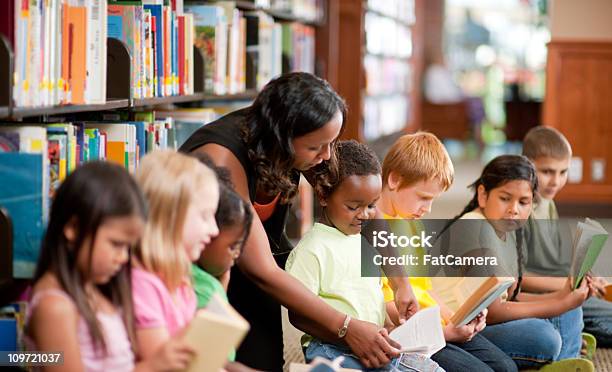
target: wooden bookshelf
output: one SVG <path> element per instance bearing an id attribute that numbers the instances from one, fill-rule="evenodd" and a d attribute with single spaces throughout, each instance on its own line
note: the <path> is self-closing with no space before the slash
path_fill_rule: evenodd
<path id="1" fill-rule="evenodd" d="M 401 25 L 403 25 L 407 27 L 411 27 L 414 25 L 413 24 L 392 14 L 387 14 L 371 8 L 369 8 L 366 3 L 365 8 L 365 12 L 366 12 L 377 15 L 381 17 L 389 19 Z"/>
<path id="2" fill-rule="evenodd" d="M 107 38 L 106 102 L 101 104 L 75 104 L 33 107 L 15 107 L 13 89 L 14 63 L 15 59 L 11 44 L 0 34 L 0 76 L 4 78 L 0 80 L 0 121 L 11 122 L 10 125 L 29 125 L 28 122 L 41 124 L 57 121 L 53 116 L 83 113 L 110 112 L 114 110 L 140 111 L 158 106 L 170 106 L 176 104 L 181 106 L 198 107 L 209 107 L 230 106 L 238 104 L 248 104 L 255 99 L 258 93 L 255 89 L 236 94 L 212 95 L 204 92 L 204 59 L 199 49 L 194 46 L 194 94 L 146 98 L 134 98 L 132 86 L 132 57 L 123 41 L 112 38 Z M 324 34 L 319 32 L 327 21 L 327 15 L 320 20 L 310 20 L 297 17 L 290 13 L 266 9 L 258 9 L 244 1 L 238 1 L 239 8 L 243 10 L 261 10 L 276 20 L 286 22 L 295 22 L 305 25 L 316 27 L 315 43 Z M 312 224 L 312 192 L 300 188 L 300 200 L 295 205 L 305 213 L 296 213 L 297 219 L 302 231 Z M 0 234 L 0 258 L 10 266 L 12 250 L 12 245 L 6 234 Z M 0 277 L 0 298 L 14 299 L 12 293 L 8 293 L 5 289 L 16 289 L 16 282 L 8 272 L 8 282 L 3 282 Z M 6 214 L 5 218 L 0 220 L 0 225 L 5 221 L 10 221 L 10 215 Z M 315 50 L 315 64 L 318 65 L 320 61 Z"/>
<path id="3" fill-rule="evenodd" d="M 120 109 L 124 109 L 129 107 L 129 99 L 119 99 L 117 100 L 110 100 L 105 103 L 101 104 L 68 105 L 49 106 L 37 107 L 13 108 L 9 116 L 12 119 L 20 119 L 29 117 L 44 116 L 67 114 L 97 111 L 104 111 Z"/>
<path id="4" fill-rule="evenodd" d="M 56 115 L 139 108 L 180 103 L 193 103 L 205 107 L 211 107 L 251 101 L 256 97 L 257 92 L 252 90 L 236 94 L 220 95 L 213 95 L 200 92 L 188 95 L 181 95 L 135 99 L 130 97 L 130 56 L 126 45 L 120 40 L 109 38 L 107 43 L 109 64 L 107 74 L 115 78 L 107 80 L 107 102 L 101 104 L 61 105 L 34 107 L 13 107 L 10 95 L 12 91 L 8 83 L 4 89 L 4 95 L 0 95 L 0 104 L 6 104 L 0 107 L 0 120 L 20 120 L 25 118 L 42 117 Z M 7 41 L 2 37 L 0 57 L 0 70 L 3 66 L 7 75 L 11 76 L 13 54 Z M 203 75 L 202 68 L 195 70 L 196 88 L 203 88 Z M 196 47 L 194 51 L 195 65 L 202 66 L 203 57 Z"/>
<path id="5" fill-rule="evenodd" d="M 2 106 L 4 107 L 0 107 L 0 119 L 4 119 L 9 117 L 10 115 L 10 108 L 6 106 Z"/>
<path id="6" fill-rule="evenodd" d="M 566 136 L 572 147 L 573 157 L 582 162 L 582 169 L 573 171 L 581 172 L 579 182 L 568 182 L 558 196 L 559 203 L 586 203 L 606 205 L 608 212 L 612 203 L 612 154 L 610 147 L 612 107 L 609 102 L 612 89 L 609 78 L 612 74 L 612 42 L 604 41 L 572 40 L 553 40 L 548 45 L 548 52 L 546 72 L 546 95 L 543 108 L 543 124 L 556 128 Z M 604 168 L 600 171 L 593 170 L 597 163 Z M 602 177 L 595 177 L 598 173 Z"/>
<path id="7" fill-rule="evenodd" d="M 317 39 L 317 55 L 321 58 L 324 74 L 332 85 L 347 102 L 349 109 L 344 137 L 364 142 L 371 142 L 395 132 L 410 131 L 418 127 L 419 115 L 420 79 L 422 66 L 421 35 L 421 15 L 425 0 L 406 0 L 405 4 L 411 1 L 413 11 L 410 16 L 402 17 L 399 13 L 383 11 L 371 8 L 369 0 L 363 1 L 350 1 L 328 2 L 326 12 L 326 23 L 317 31 L 326 37 L 322 40 Z M 411 39 L 408 43 L 398 42 L 396 50 L 390 51 L 386 47 L 387 36 L 380 32 L 375 21 L 385 22 Z M 384 123 L 380 114 L 385 111 L 385 107 L 399 107 L 398 113 L 385 117 L 400 117 L 393 123 Z M 388 72 L 388 64 L 395 65 L 395 77 L 384 82 L 370 73 Z M 374 33 L 378 33 L 380 50 L 371 50 L 368 46 L 368 39 Z M 371 115 L 372 111 L 378 113 L 378 119 Z M 394 38 L 403 40 L 398 33 Z M 389 103 L 390 99 L 399 105 Z"/>
<path id="8" fill-rule="evenodd" d="M 314 20 L 297 17 L 290 13 L 266 8 L 258 7 L 252 3 L 247 1 L 236 1 L 236 7 L 242 10 L 247 11 L 255 11 L 260 10 L 268 14 L 277 20 L 281 21 L 292 22 L 296 22 L 315 27 L 319 27 L 325 24 L 325 19 L 318 20 Z"/>
<path id="9" fill-rule="evenodd" d="M 138 99 L 133 99 L 133 107 L 142 107 L 160 105 L 177 103 L 192 102 L 199 101 L 203 100 L 205 96 L 204 93 L 196 93 L 191 95 L 181 95 L 162 97 L 154 97 Z"/>

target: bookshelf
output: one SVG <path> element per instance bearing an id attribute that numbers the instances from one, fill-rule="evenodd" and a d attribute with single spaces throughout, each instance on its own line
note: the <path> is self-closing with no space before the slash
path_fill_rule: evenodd
<path id="1" fill-rule="evenodd" d="M 317 53 L 323 53 L 326 73 L 330 82 L 347 102 L 349 109 L 344 137 L 366 142 L 372 142 L 393 133 L 411 130 L 418 126 L 420 73 L 422 63 L 421 40 L 421 14 L 424 0 L 364 0 L 362 1 L 343 1 L 328 3 L 327 22 L 322 28 L 324 33 L 338 37 L 329 36 L 327 40 L 319 41 Z"/>
<path id="2" fill-rule="evenodd" d="M 261 6 L 256 6 L 253 2 L 245 1 L 236 1 L 236 7 L 242 10 L 248 11 L 252 11 L 261 10 L 268 14 L 277 20 L 282 21 L 293 22 L 297 22 L 306 25 L 315 27 L 319 27 L 325 24 L 324 12 L 321 17 L 307 18 L 296 16 L 289 11 L 285 10 L 278 10 L 260 7 Z"/>
<path id="3" fill-rule="evenodd" d="M 45 165 L 45 159 L 52 157 L 51 152 L 47 153 L 47 143 L 51 143 L 50 133 L 57 133 L 52 127 L 73 127 L 67 130 L 87 130 L 99 124 L 101 133 L 107 130 L 109 139 L 117 127 L 127 127 L 129 121 L 146 121 L 145 131 L 151 130 L 148 125 L 156 124 L 153 141 L 158 141 L 157 120 L 153 112 L 162 112 L 167 115 L 170 110 L 203 110 L 214 107 L 215 116 L 226 111 L 227 107 L 240 105 L 245 106 L 254 100 L 258 93 L 257 89 L 243 89 L 238 92 L 225 94 L 213 94 L 205 89 L 206 82 L 205 57 L 194 41 L 193 46 L 193 93 L 146 97 L 137 97 L 134 93 L 134 55 L 130 46 L 125 40 L 113 37 L 106 37 L 106 60 L 105 102 L 88 104 L 67 104 L 26 106 L 17 104 L 13 79 L 16 73 L 16 57 L 11 42 L 0 33 L 0 76 L 6 77 L 0 81 L 0 135 L 27 128 L 36 128 L 47 134 L 42 136 L 45 150 L 38 150 L 37 155 L 43 159 L 42 173 L 49 172 Z M 314 43 L 319 34 L 318 28 L 325 24 L 326 17 L 306 17 L 284 10 L 256 7 L 246 1 L 238 1 L 235 8 L 251 13 L 266 14 L 276 22 L 292 25 L 296 24 L 315 28 L 305 37 L 312 37 L 312 53 L 305 59 L 312 58 L 312 71 L 315 70 L 316 55 L 314 49 Z M 17 257 L 11 246 L 21 249 L 17 245 L 19 228 L 6 209 L 2 210 L 2 195 L 0 195 L 0 228 L 12 227 L 15 232 L 12 243 L 8 234 L 0 234 L 0 260 L 8 265 Z M 0 276 L 0 304 L 5 302 L 5 290 L 25 277 L 16 273 L 2 270 L 7 277 Z M 308 195 L 301 195 L 300 200 L 295 202 L 300 210 L 295 214 L 309 216 L 312 202 Z M 80 156 L 77 149 L 77 167 L 80 162 L 96 159 L 88 154 L 83 157 L 83 146 L 91 146 L 91 138 L 81 132 L 85 144 L 81 143 Z M 133 172 L 138 161 L 128 161 L 128 137 L 125 137 L 125 166 Z M 8 139 L 17 139 L 18 145 L 17 150 L 9 145 L 8 151 L 29 152 L 30 150 L 21 147 L 19 135 Z M 40 200 L 49 200 L 48 188 L 44 186 Z M 297 59 L 289 68 L 304 69 Z M 304 231 L 304 224 L 311 223 L 299 217 L 300 230 Z M 153 123 L 141 118 L 148 114 L 152 114 Z M 131 138 L 132 143 L 136 143 L 142 149 L 142 141 Z M 37 212 L 37 218 L 48 213 L 43 205 L 42 213 Z M 199 121 L 190 125 L 202 124 L 214 120 L 211 116 L 210 120 Z M 75 168 L 65 165 L 65 175 Z M 287 72 L 283 53 L 283 72 Z M 39 173 L 34 169 L 28 170 L 28 174 Z M 138 147 L 134 148 L 130 154 L 138 153 Z M 107 152 L 105 160 L 113 160 Z M 35 237 L 31 246 L 38 246 Z M 53 185 L 57 179 L 49 176 Z M 100 145 L 96 141 L 95 154 Z M 206 2 L 205 5 L 214 5 L 214 2 Z M 161 121 L 168 120 L 166 116 L 162 116 Z M 5 157 L 7 166 L 10 157 Z M 292 28 L 288 34 L 294 35 Z M 109 5 L 118 3 L 109 1 Z M 0 152 L 7 151 L 6 146 Z M 149 152 L 149 145 L 147 141 L 146 146 Z M 107 140 L 105 132 L 104 145 Z M 112 123 L 108 120 L 120 121 Z"/>

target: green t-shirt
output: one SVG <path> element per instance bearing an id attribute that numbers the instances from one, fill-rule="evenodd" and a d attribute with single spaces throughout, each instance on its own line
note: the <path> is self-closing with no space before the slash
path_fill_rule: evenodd
<path id="1" fill-rule="evenodd" d="M 554 201 L 542 198 L 539 203 L 535 206 L 525 228 L 525 234 L 527 250 L 527 258 L 526 271 L 543 275 L 562 276 L 567 276 L 571 263 L 571 236 L 569 236 L 569 230 L 565 224 L 560 224 L 556 207 Z"/>
<path id="2" fill-rule="evenodd" d="M 221 283 L 216 278 L 205 271 L 195 264 L 192 267 L 192 272 L 193 284 L 197 299 L 197 309 L 205 308 L 214 294 L 218 294 L 223 300 L 229 303 L 227 295 Z M 232 350 L 228 357 L 229 361 L 234 361 L 236 354 L 235 350 Z"/>
<path id="3" fill-rule="evenodd" d="M 316 222 L 313 227 L 300 241 L 290 254 L 286 264 L 286 271 L 303 283 L 305 287 L 339 312 L 347 314 L 356 319 L 367 321 L 383 326 L 385 318 L 385 311 L 381 280 L 379 277 L 361 277 L 361 234 L 346 235 L 334 228 Z M 302 338 L 302 345 L 306 346 L 312 338 L 307 335 Z"/>

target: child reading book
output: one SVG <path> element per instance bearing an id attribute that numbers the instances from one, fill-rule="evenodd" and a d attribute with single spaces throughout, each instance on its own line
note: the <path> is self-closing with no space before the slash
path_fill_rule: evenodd
<path id="1" fill-rule="evenodd" d="M 219 182 L 219 203 L 214 217 L 220 233 L 211 241 L 192 267 L 192 276 L 199 309 L 206 308 L 214 295 L 218 295 L 221 300 L 228 304 L 227 290 L 230 277 L 230 270 L 240 255 L 245 242 L 248 237 L 253 218 L 250 206 L 235 192 L 227 169 L 223 167 L 216 167 L 208 155 L 201 153 L 191 154 L 214 171 Z M 225 367 L 229 370 L 235 370 L 243 367 L 237 363 L 233 363 Z M 228 360 L 235 361 L 235 351 L 231 350 Z"/>
<path id="2" fill-rule="evenodd" d="M 134 267 L 132 271 L 132 293 L 134 302 L 139 354 L 140 358 L 146 358 L 159 352 L 161 346 L 173 337 L 180 337 L 181 331 L 194 317 L 196 310 L 196 298 L 191 280 L 191 264 L 199 258 L 202 251 L 218 233 L 214 217 L 217 207 L 219 195 L 219 188 L 214 172 L 194 158 L 171 151 L 158 151 L 146 155 L 142 160 L 136 174 L 136 178 L 143 191 L 149 206 L 149 218 L 145 226 L 143 237 L 134 252 Z M 188 363 L 191 358 L 183 358 L 182 363 Z"/>
<path id="3" fill-rule="evenodd" d="M 229 173 L 226 168 L 216 166 L 210 157 L 203 153 L 194 153 L 192 155 L 213 170 L 219 182 L 219 203 L 214 217 L 220 233 L 213 239 L 194 264 L 192 268 L 194 287 L 198 301 L 198 308 L 205 308 L 212 295 L 217 294 L 227 302 L 227 290 L 230 277 L 230 270 L 240 255 L 245 242 L 248 237 L 253 218 L 252 212 L 249 205 L 233 190 L 233 185 Z"/>
<path id="4" fill-rule="evenodd" d="M 36 351 L 63 352 L 63 364 L 44 367 L 48 371 L 89 371 L 176 370 L 186 366 L 181 361 L 189 356 L 190 350 L 179 341 L 167 343 L 158 353 L 135 365 L 136 336 L 134 331 L 133 308 L 129 286 L 130 276 L 130 249 L 141 237 L 146 216 L 145 202 L 135 182 L 124 168 L 110 163 L 93 162 L 82 165 L 67 177 L 56 192 L 35 276 L 26 329 L 28 345 Z"/>
<path id="5" fill-rule="evenodd" d="M 303 238 L 290 255 L 285 269 L 300 281 L 310 290 L 336 309 L 347 314 L 340 336 L 351 326 L 351 318 L 355 318 L 377 324 L 380 328 L 379 336 L 398 348 L 402 347 L 391 340 L 384 326 L 386 316 L 380 278 L 362 277 L 359 259 L 362 239 L 360 234 L 363 224 L 376 215 L 376 203 L 380 196 L 381 188 L 381 168 L 375 154 L 366 146 L 353 141 L 344 141 L 339 143 L 337 152 L 339 163 L 337 171 L 322 168 L 318 169 L 314 178 L 314 186 L 319 201 L 323 209 L 321 218 Z M 318 356 L 332 360 L 341 355 L 345 356 L 342 366 L 346 368 L 364 369 L 368 367 L 363 365 L 346 347 L 325 342 L 306 334 L 302 340 L 307 363 Z M 415 369 L 425 371 L 443 371 L 440 367 L 430 359 L 421 354 L 404 354 L 394 359 L 381 370 L 411 371 Z"/>
<path id="6" fill-rule="evenodd" d="M 456 219 L 479 219 L 478 229 L 470 232 L 462 231 L 458 237 L 451 227 L 451 247 L 466 255 L 485 250 L 500 257 L 500 265 L 507 273 L 516 273 L 517 284 L 509 290 L 510 296 L 495 300 L 489 307 L 488 325 L 481 333 L 516 361 L 518 367 L 533 367 L 560 360 L 569 359 L 555 363 L 555 368 L 581 368 L 586 371 L 593 369 L 592 362 L 578 358 L 581 344 L 582 317 L 580 306 L 590 294 L 589 280 L 585 280 L 577 290 L 572 289 L 568 280 L 560 291 L 543 295 L 520 293 L 523 269 L 522 228 L 530 213 L 538 184 L 535 170 L 531 162 L 523 156 L 505 155 L 494 159 L 486 165 L 480 178 L 470 185 L 475 191 L 472 199 Z"/>
<path id="7" fill-rule="evenodd" d="M 433 201 L 449 188 L 453 181 L 454 171 L 451 160 L 443 145 L 433 134 L 421 132 L 402 136 L 392 145 L 385 157 L 382 168 L 383 178 L 382 196 L 377 204 L 384 217 L 389 222 L 389 228 L 400 234 L 409 235 L 417 234 L 421 228 L 418 220 L 430 212 Z M 444 320 L 444 335 L 447 342 L 446 347 L 431 356 L 445 371 L 517 371 L 515 363 L 498 348 L 478 333 L 485 325 L 486 313 L 476 317 L 464 325 L 453 324 L 450 320 L 453 313 L 439 297 L 430 279 L 426 277 L 411 277 L 410 282 L 421 308 L 440 306 L 442 316 Z M 385 284 L 384 291 L 388 312 L 393 315 L 397 312 L 393 300 L 393 293 Z M 460 278 L 444 278 L 445 280 L 458 281 Z"/>
<path id="8" fill-rule="evenodd" d="M 539 200 L 535 205 L 526 227 L 527 258 L 526 269 L 531 275 L 524 278 L 524 289 L 533 292 L 549 292 L 558 290 L 563 287 L 572 259 L 568 246 L 571 239 L 562 235 L 557 223 L 559 218 L 554 199 L 557 194 L 566 184 L 572 151 L 569 143 L 563 134 L 553 128 L 545 127 L 535 127 L 528 132 L 523 141 L 523 154 L 534 163 L 537 173 L 539 185 Z M 612 303 L 602 299 L 607 281 L 602 278 L 593 278 L 596 295 L 588 299 L 583 305 L 584 330 L 594 335 L 600 346 L 608 347 L 612 346 Z"/>

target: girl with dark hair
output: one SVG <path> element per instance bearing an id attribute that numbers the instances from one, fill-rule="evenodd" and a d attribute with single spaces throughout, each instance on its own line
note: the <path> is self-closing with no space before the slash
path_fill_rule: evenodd
<path id="1" fill-rule="evenodd" d="M 52 205 L 49 222 L 34 279 L 34 285 L 27 318 L 26 334 L 29 346 L 38 351 L 63 352 L 63 365 L 47 366 L 44 370 L 99 371 L 105 370 L 122 371 L 177 369 L 182 367 L 175 361 L 186 352 L 166 347 L 157 355 L 135 365 L 136 340 L 130 282 L 130 250 L 142 236 L 147 211 L 143 197 L 136 183 L 124 168 L 105 162 L 91 162 L 78 167 L 59 187 Z"/>
<path id="2" fill-rule="evenodd" d="M 250 107 L 233 112 L 201 128 L 191 136 L 180 149 L 185 152 L 204 152 L 211 156 L 217 165 L 226 167 L 230 173 L 236 192 L 252 206 L 254 211 L 253 225 L 236 269 L 232 270 L 228 293 L 230 303 L 251 323 L 251 330 L 238 351 L 237 360 L 260 370 L 281 371 L 283 367 L 283 348 L 280 302 L 297 316 L 291 319 L 297 327 L 324 340 L 347 343 L 365 365 L 374 367 L 388 364 L 391 358 L 400 355 L 390 344 L 390 339 L 380 335 L 375 324 L 354 320 L 346 324 L 347 315 L 337 311 L 319 299 L 283 270 L 288 255 L 292 247 L 284 231 L 291 199 L 296 195 L 300 174 L 325 161 L 329 167 L 336 167 L 335 144 L 342 131 L 346 114 L 346 104 L 326 81 L 307 73 L 289 73 L 276 78 L 266 85 Z M 396 289 L 396 302 L 403 318 L 408 317 L 410 311 L 415 311 L 416 301 L 406 278 L 395 278 L 391 284 Z"/>
<path id="3" fill-rule="evenodd" d="M 489 325 L 481 333 L 512 358 L 519 367 L 537 367 L 552 362 L 555 370 L 593 370 L 591 362 L 580 358 L 582 322 L 581 305 L 591 293 L 590 279 L 583 281 L 579 289 L 573 290 L 569 279 L 563 290 L 548 294 L 529 294 L 520 292 L 523 269 L 523 245 L 522 228 L 531 212 L 533 200 L 537 189 L 537 176 L 533 165 L 525 156 L 505 155 L 494 159 L 486 165 L 480 178 L 471 185 L 475 192 L 473 198 L 464 209 L 452 222 L 462 219 L 480 219 L 484 221 L 477 231 L 460 234 L 465 239 L 478 239 L 480 252 L 487 251 L 499 256 L 506 275 L 516 276 L 517 282 L 508 292 L 509 297 L 503 296 L 488 307 L 487 321 Z M 451 239 L 451 246 L 461 245 L 461 249 L 476 246 L 457 242 Z M 474 254 L 473 250 L 466 255 Z M 471 230 L 476 225 L 470 225 Z"/>

